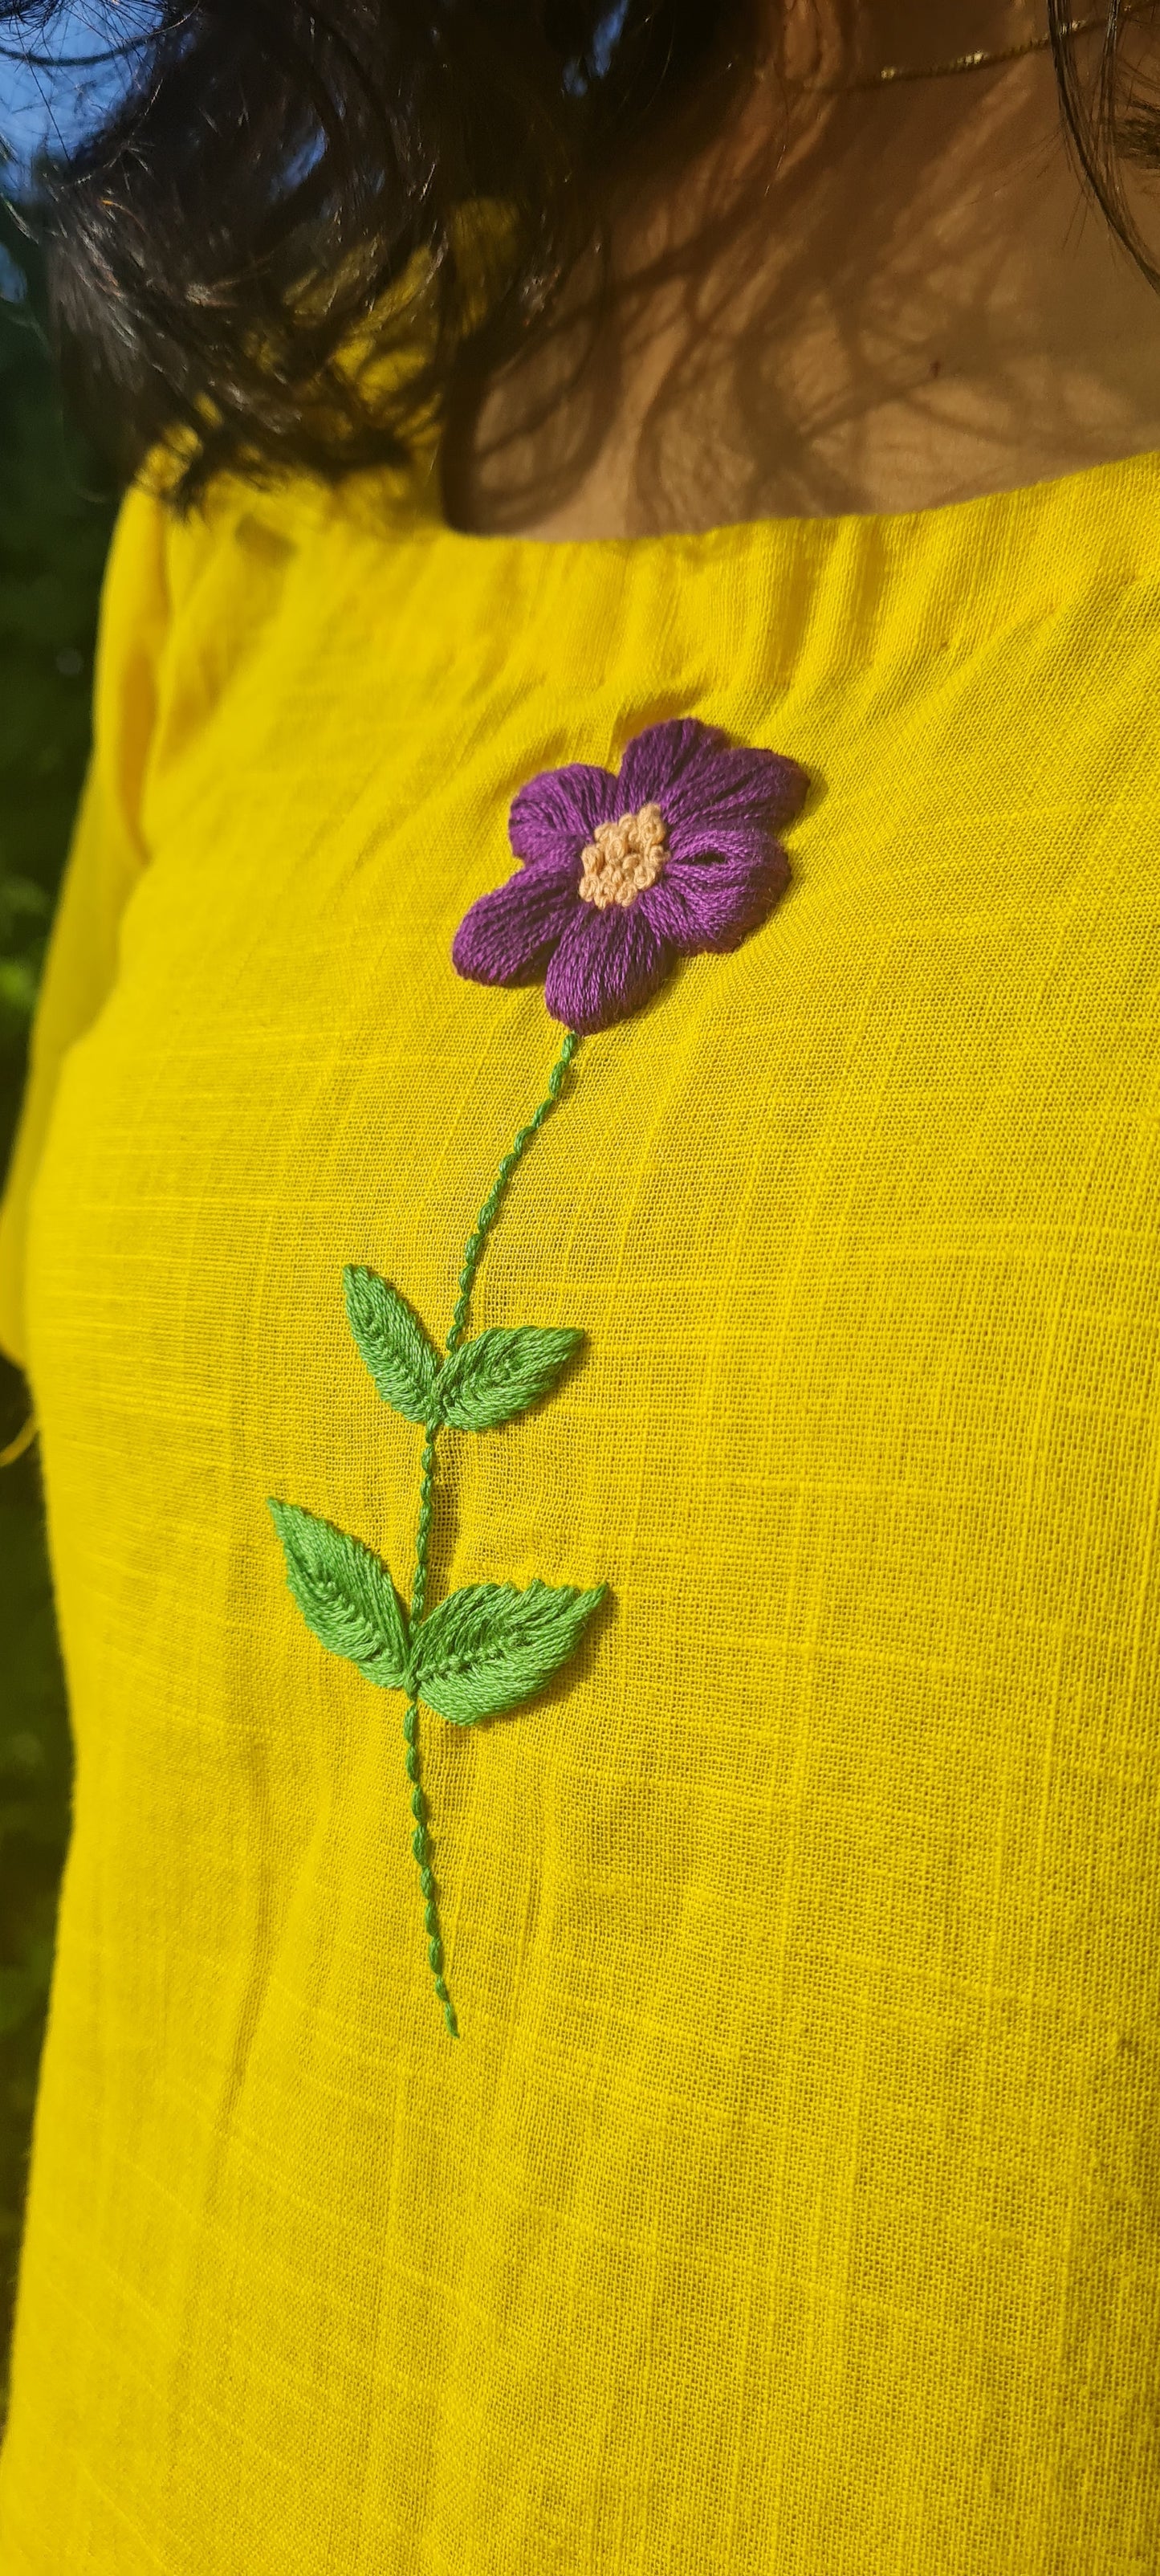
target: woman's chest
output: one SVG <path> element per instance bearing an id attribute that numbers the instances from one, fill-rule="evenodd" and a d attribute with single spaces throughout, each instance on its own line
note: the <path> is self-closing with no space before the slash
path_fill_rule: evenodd
<path id="1" fill-rule="evenodd" d="M 866 843 L 824 807 L 802 827 L 789 894 L 737 955 L 692 959 L 637 1017 L 582 1043 L 558 1106 L 513 1176 L 475 1288 L 471 1326 L 575 1326 L 583 1356 L 552 1399 L 484 1437 L 449 1440 L 442 1573 L 609 1581 L 652 1598 L 671 1638 L 706 1586 L 745 1663 L 752 1639 L 832 1632 L 849 1652 L 950 1650 L 955 1631 L 1079 1628 L 1105 1656 L 1141 1615 L 1157 1442 L 1160 922 L 1130 817 L 1123 856 L 1007 836 L 1004 865 L 964 865 L 962 816 L 895 816 Z M 208 1473 L 243 1522 L 279 1490 L 406 1558 L 418 1435 L 380 1403 L 346 1326 L 341 1273 L 353 1262 L 392 1280 L 438 1344 L 449 1331 L 465 1244 L 510 1143 L 541 1098 L 560 1037 L 535 987 L 503 993 L 461 983 L 448 960 L 453 927 L 485 870 L 503 874 L 502 801 L 484 763 L 463 781 L 393 782 L 320 840 L 294 828 L 291 799 L 254 864 L 255 809 L 162 852 L 130 912 L 121 981 L 103 1018 L 69 1061 L 38 1199 L 32 1276 L 35 1372 L 44 1424 L 156 1488 L 156 1511 Z"/>

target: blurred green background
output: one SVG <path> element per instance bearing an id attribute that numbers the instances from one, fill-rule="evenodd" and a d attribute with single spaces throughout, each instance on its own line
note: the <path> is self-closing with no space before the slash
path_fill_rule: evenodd
<path id="1" fill-rule="evenodd" d="M 27 1042 L 42 955 L 87 753 L 93 645 L 100 577 L 112 521 L 111 486 L 80 438 L 63 424 L 49 348 L 41 274 L 35 254 L 0 201 L 0 1165 L 5 1165 L 20 1098 Z M 50 1977 L 56 1904 L 69 1824 L 70 1744 L 51 1598 L 36 1451 L 0 1471 L 0 2411 L 2 2406 L 33 2107 Z M 0 1359 L 0 1449 L 18 1432 L 30 1409 L 22 1377 Z"/>

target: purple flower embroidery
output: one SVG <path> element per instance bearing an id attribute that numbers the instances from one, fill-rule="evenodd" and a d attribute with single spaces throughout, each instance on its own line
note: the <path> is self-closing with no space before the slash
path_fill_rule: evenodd
<path id="1" fill-rule="evenodd" d="M 764 920 L 788 879 L 788 862 L 774 832 L 798 810 L 808 787 L 807 775 L 795 762 L 759 748 L 731 747 L 720 730 L 688 718 L 649 727 L 628 743 L 619 774 L 582 762 L 539 774 L 519 791 L 510 810 L 510 840 L 521 870 L 469 909 L 452 944 L 454 965 L 464 977 L 510 987 L 544 979 L 546 1008 L 555 1019 L 581 1034 L 599 1030 L 629 1015 L 656 991 L 676 955 L 734 949 Z"/>

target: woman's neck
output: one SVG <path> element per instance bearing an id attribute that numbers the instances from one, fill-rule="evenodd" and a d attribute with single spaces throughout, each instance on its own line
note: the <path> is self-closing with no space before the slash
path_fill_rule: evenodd
<path id="1" fill-rule="evenodd" d="M 611 231 L 616 300 L 592 338 L 581 280 L 554 342 L 500 382 L 448 441 L 448 512 L 462 526 L 555 538 L 640 534 L 774 516 L 912 510 L 1036 480 L 1160 444 L 1160 303 L 1085 199 L 1064 144 L 1051 57 L 1040 51 L 1002 68 L 830 94 L 829 81 L 864 79 L 887 62 L 932 63 L 1036 33 L 1036 19 L 982 0 L 885 0 L 852 14 L 834 0 L 792 9 L 778 45 L 715 142 L 618 206 Z"/>

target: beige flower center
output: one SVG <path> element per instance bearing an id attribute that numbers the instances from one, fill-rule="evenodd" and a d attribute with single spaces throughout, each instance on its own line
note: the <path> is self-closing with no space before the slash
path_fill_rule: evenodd
<path id="1" fill-rule="evenodd" d="M 628 908 L 641 892 L 657 883 L 663 872 L 667 846 L 666 826 L 660 807 L 651 802 L 638 811 L 597 826 L 594 839 L 583 848 L 583 871 L 579 888 L 580 898 L 601 910 L 615 904 Z"/>

